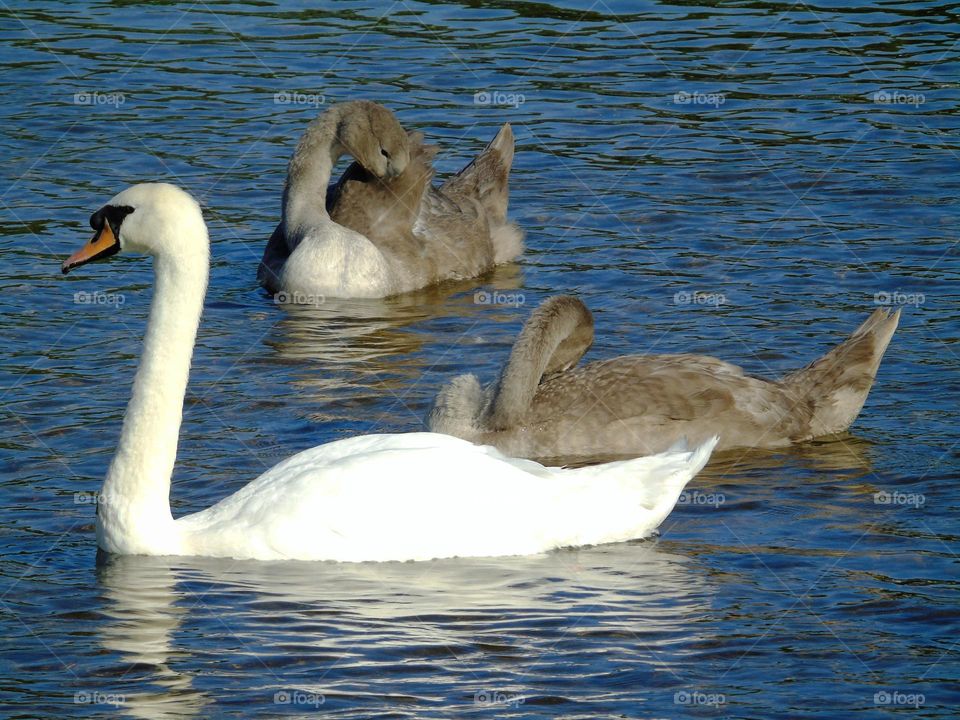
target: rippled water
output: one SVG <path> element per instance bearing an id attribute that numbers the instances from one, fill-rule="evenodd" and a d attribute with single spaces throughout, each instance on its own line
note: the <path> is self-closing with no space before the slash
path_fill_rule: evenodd
<path id="1" fill-rule="evenodd" d="M 958 701 L 958 350 L 958 5 L 954 3 L 730 3 L 716 6 L 646 2 L 387 4 L 232 2 L 8 2 L 0 5 L 3 172 L 0 283 L 3 505 L 0 509 L 0 714 L 6 717 L 462 717 L 955 717 Z M 880 300 L 904 305 L 904 316 L 863 414 L 849 434 L 778 453 L 729 453 L 711 462 L 654 540 L 521 559 L 377 565 L 268 564 L 132 558 L 96 563 L 91 495 L 98 487 L 117 437 L 149 302 L 151 271 L 142 259 L 125 258 L 60 277 L 58 262 L 88 235 L 86 217 L 124 185 L 147 179 L 179 182 L 203 200 L 213 242 L 213 272 L 188 398 L 172 500 L 177 514 L 205 507 L 297 449 L 360 432 L 416 430 L 439 384 L 467 367 L 490 379 L 531 307 L 555 291 L 577 292 L 597 314 L 596 358 L 647 350 L 709 352 L 773 377 L 808 361 L 852 330 Z M 253 286 L 256 263 L 277 216 L 285 164 L 300 131 L 323 104 L 358 97 L 380 99 L 442 146 L 440 174 L 456 170 L 508 120 L 518 136 L 511 214 L 527 229 L 529 249 L 521 261 L 480 280 L 386 301 L 283 310 Z M 495 533 L 504 497 L 477 497 L 474 512 L 487 514 Z"/>

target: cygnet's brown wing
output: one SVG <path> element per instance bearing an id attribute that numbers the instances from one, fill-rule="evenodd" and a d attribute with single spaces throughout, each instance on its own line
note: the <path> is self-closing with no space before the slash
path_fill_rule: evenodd
<path id="1" fill-rule="evenodd" d="M 418 217 L 416 232 L 437 260 L 438 273 L 445 278 L 465 278 L 475 276 L 492 268 L 495 263 L 494 247 L 487 218 L 478 200 L 466 198 L 452 199 L 441 190 L 431 187 L 425 195 Z"/>
<path id="2" fill-rule="evenodd" d="M 720 447 L 748 445 L 773 446 L 786 443 L 810 412 L 805 401 L 788 397 L 781 385 L 746 375 L 738 367 L 710 357 L 691 355 L 649 355 L 623 357 L 593 363 L 552 378 L 541 384 L 524 421 L 526 427 L 544 427 L 558 423 L 559 432 L 578 432 L 595 439 L 600 451 L 629 452 L 633 451 L 656 452 L 666 448 L 683 437 L 697 443 L 715 434 L 720 434 Z"/>
<path id="3" fill-rule="evenodd" d="M 417 232 L 436 249 L 440 269 L 447 277 L 472 277 L 491 268 L 498 263 L 514 259 L 522 250 L 523 232 L 506 218 L 509 195 L 509 175 L 514 154 L 514 137 L 509 124 L 505 124 L 483 151 L 458 173 L 446 181 L 439 189 L 431 188 L 422 203 Z"/>
<path id="4" fill-rule="evenodd" d="M 499 247 L 505 259 L 512 258 L 522 245 L 522 232 L 504 220 L 507 197 L 507 176 L 513 153 L 513 136 L 506 125 L 481 155 L 440 189 L 432 186 L 434 146 L 425 144 L 421 133 L 410 133 L 410 162 L 401 176 L 388 180 L 380 180 L 371 176 L 356 162 L 327 193 L 327 210 L 333 220 L 366 236 L 385 253 L 403 278 L 401 284 L 413 288 L 444 280 L 474 277 L 492 268 L 497 261 Z M 501 225 L 491 228 L 491 218 Z"/>

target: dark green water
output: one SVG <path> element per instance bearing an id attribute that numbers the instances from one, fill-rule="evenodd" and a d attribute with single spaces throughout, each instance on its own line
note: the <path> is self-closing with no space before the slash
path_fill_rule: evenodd
<path id="1" fill-rule="evenodd" d="M 958 704 L 958 417 L 960 309 L 958 242 L 960 26 L 957 3 L 530 3 L 339 3 L 13 2 L 0 3 L 0 152 L 4 158 L 0 189 L 0 484 L 0 714 L 4 717 L 508 717 L 953 718 Z M 128 559 L 97 567 L 91 503 L 113 451 L 138 354 L 150 295 L 150 264 L 130 257 L 61 277 L 58 263 L 89 235 L 87 216 L 123 187 L 145 179 L 178 182 L 202 200 L 214 244 L 211 283 L 194 363 L 173 493 L 176 514 L 203 508 L 298 449 L 360 432 L 417 430 L 440 383 L 467 368 L 490 380 L 530 309 L 553 292 L 577 292 L 597 315 L 596 358 L 641 351 L 710 353 L 772 378 L 809 361 L 845 336 L 882 301 L 903 306 L 903 318 L 862 415 L 848 435 L 779 453 L 723 455 L 696 479 L 656 540 L 511 560 L 351 566 Z M 256 263 L 277 218 L 285 165 L 301 130 L 324 104 L 355 98 L 379 99 L 441 146 L 440 176 L 461 167 L 508 120 L 518 136 L 511 213 L 528 232 L 526 255 L 488 278 L 388 301 L 284 310 L 254 287 Z M 488 514 L 495 533 L 504 497 L 479 497 L 467 511 Z M 521 295 L 523 305 L 478 304 L 476 291 Z"/>

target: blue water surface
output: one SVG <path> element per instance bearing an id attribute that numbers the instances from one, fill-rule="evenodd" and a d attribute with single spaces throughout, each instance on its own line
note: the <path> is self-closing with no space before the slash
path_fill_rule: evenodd
<path id="1" fill-rule="evenodd" d="M 957 2 L 513 2 L 96 2 L 7 1 L 0 4 L 0 213 L 0 484 L 0 716 L 12 718 L 535 717 L 590 718 L 954 718 L 960 703 L 958 559 L 960 332 L 958 236 L 960 26 Z M 594 359 L 645 351 L 709 353 L 771 379 L 809 362 L 848 334 L 879 304 L 901 307 L 903 317 L 862 414 L 849 433 L 775 453 L 726 453 L 695 479 L 657 539 L 525 558 L 354 566 L 131 558 L 96 561 L 93 499 L 115 445 L 142 338 L 153 283 L 148 261 L 124 257 L 61 277 L 58 263 L 89 236 L 87 216 L 127 184 L 149 180 L 177 182 L 201 199 L 213 242 L 211 282 L 194 360 L 172 497 L 175 515 L 205 508 L 296 450 L 358 433 L 418 430 L 438 386 L 467 369 L 491 380 L 528 312 L 551 293 L 577 293 L 596 314 Z M 277 218 L 286 163 L 305 124 L 331 102 L 376 98 L 440 146 L 438 177 L 456 171 L 508 121 L 517 136 L 510 213 L 528 231 L 525 256 L 485 277 L 381 302 L 329 302 L 319 307 L 283 308 L 255 286 L 256 264 Z M 464 512 L 483 513 L 496 533 L 509 498 L 482 494 Z"/>

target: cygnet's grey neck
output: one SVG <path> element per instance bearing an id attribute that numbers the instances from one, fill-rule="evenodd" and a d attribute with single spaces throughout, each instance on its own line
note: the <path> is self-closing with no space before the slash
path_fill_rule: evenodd
<path id="1" fill-rule="evenodd" d="M 520 334 L 498 381 L 490 407 L 487 422 L 488 429 L 497 430 L 515 426 L 529 407 L 545 374 L 550 374 L 564 371 L 575 365 L 591 345 L 593 338 L 593 316 L 580 300 L 567 296 L 557 296 L 547 300 L 531 315 Z"/>
<path id="2" fill-rule="evenodd" d="M 346 150 L 339 138 L 338 130 L 343 119 L 343 106 L 335 106 L 311 122 L 301 138 L 288 167 L 288 173 L 283 195 L 282 215 L 285 233 L 289 243 L 296 244 L 307 229 L 332 223 L 325 206 L 326 193 L 333 167 Z"/>

